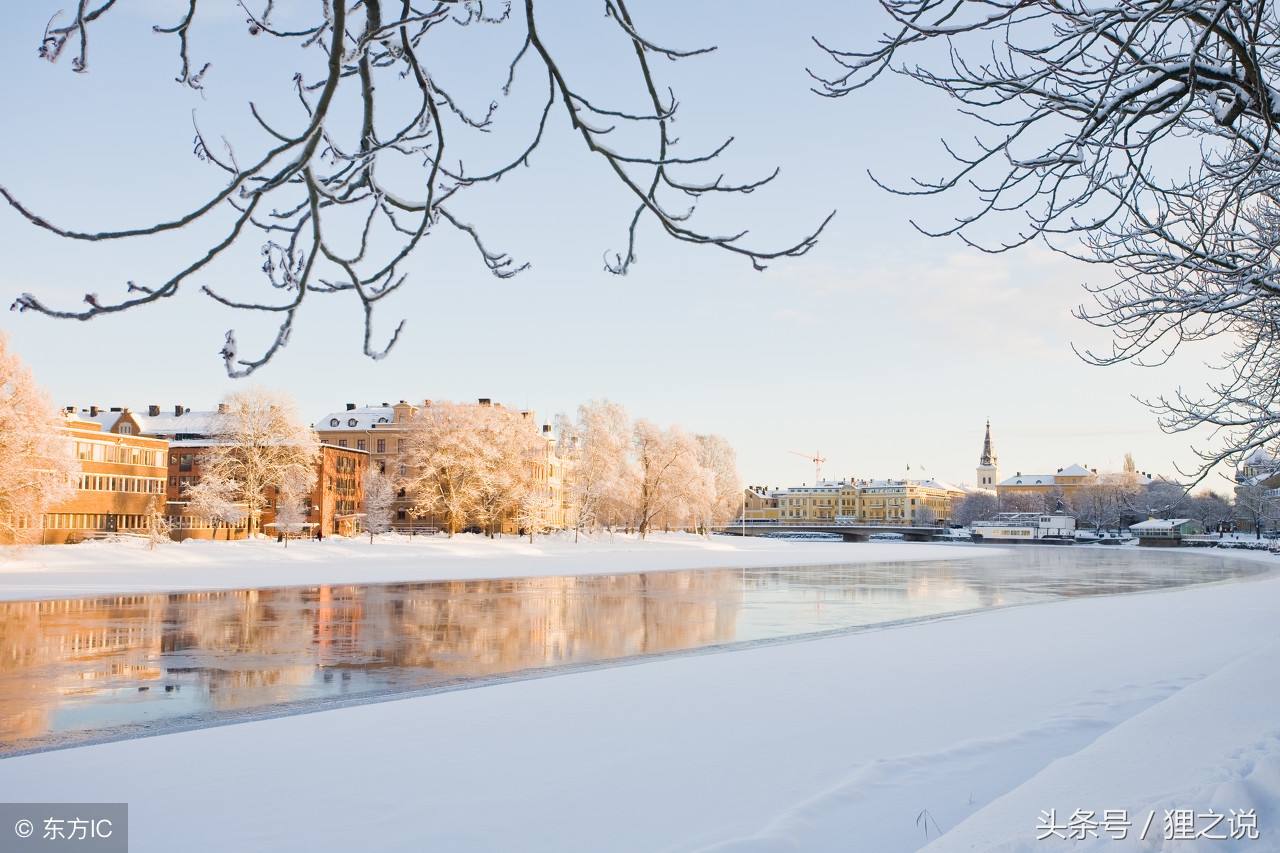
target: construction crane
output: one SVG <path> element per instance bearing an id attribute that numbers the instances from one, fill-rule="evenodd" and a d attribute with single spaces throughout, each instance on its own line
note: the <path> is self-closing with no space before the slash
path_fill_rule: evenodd
<path id="1" fill-rule="evenodd" d="M 815 485 L 821 481 L 820 469 L 820 465 L 828 460 L 821 457 L 819 452 L 811 456 L 807 454 L 794 451 L 789 451 L 791 454 L 800 456 L 814 462 L 815 466 Z"/>

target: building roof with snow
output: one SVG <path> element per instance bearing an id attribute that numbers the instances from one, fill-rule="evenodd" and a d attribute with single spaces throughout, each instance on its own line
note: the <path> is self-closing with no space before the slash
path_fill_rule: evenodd
<path id="1" fill-rule="evenodd" d="M 1246 485 L 1254 485 L 1270 479 L 1280 470 L 1280 459 L 1262 447 L 1258 447 L 1242 460 L 1234 476 L 1237 482 Z"/>
<path id="2" fill-rule="evenodd" d="M 175 406 L 173 410 L 161 411 L 160 406 L 150 405 L 144 411 L 136 411 L 127 407 L 100 408 L 95 406 L 77 411 L 68 406 L 67 413 L 77 419 L 99 424 L 104 433 L 133 434 L 170 439 L 195 439 L 210 436 L 216 429 L 219 420 L 227 415 L 217 410 L 207 411 L 194 411 L 184 406 Z"/>
<path id="3" fill-rule="evenodd" d="M 378 405 L 367 405 L 326 413 L 314 422 L 313 428 L 319 431 L 338 429 L 368 430 L 394 424 L 394 406 L 385 403 Z"/>

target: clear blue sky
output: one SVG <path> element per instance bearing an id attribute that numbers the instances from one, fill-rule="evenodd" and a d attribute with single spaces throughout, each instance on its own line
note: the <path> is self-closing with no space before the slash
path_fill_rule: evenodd
<path id="1" fill-rule="evenodd" d="M 758 273 L 736 256 L 671 242 L 649 224 L 642 229 L 638 266 L 621 279 L 601 270 L 604 253 L 622 249 L 631 206 L 557 112 L 533 166 L 459 206 L 496 246 L 533 265 L 516 279 L 495 280 L 458 236 L 441 233 L 411 265 L 412 284 L 380 316 L 385 330 L 406 317 L 406 335 L 390 357 L 376 364 L 360 355 L 359 305 L 339 297 L 312 301 L 286 350 L 254 379 L 294 394 L 309 419 L 350 402 L 489 397 L 549 416 L 592 398 L 613 397 L 635 414 L 730 438 L 747 481 L 773 485 L 812 482 L 813 466 L 787 451 L 822 451 L 831 476 L 893 476 L 921 466 L 936 477 L 972 482 L 986 418 L 991 418 L 1002 471 L 1042 472 L 1077 462 L 1101 469 L 1118 468 L 1127 450 L 1152 474 L 1195 465 L 1187 436 L 1165 437 L 1133 395 L 1149 396 L 1203 380 L 1210 348 L 1158 369 L 1088 367 L 1070 349 L 1107 340 L 1069 314 L 1107 270 L 1077 264 L 1037 246 L 996 257 L 916 233 L 908 218 L 939 225 L 961 210 L 956 203 L 895 198 L 872 186 L 866 170 L 895 182 L 943 174 L 939 136 L 962 139 L 972 130 L 943 99 L 896 81 L 860 97 L 831 102 L 810 93 L 805 67 L 823 63 L 810 35 L 849 45 L 866 44 L 881 24 L 876 4 L 822 3 L 792 15 L 760 2 L 688 4 L 636 3 L 632 11 L 648 34 L 680 46 L 718 44 L 715 54 L 654 66 L 681 100 L 678 128 L 687 153 L 730 134 L 737 140 L 722 164 L 730 179 L 748 179 L 782 166 L 776 184 L 732 205 L 707 205 L 705 226 L 723 232 L 748 226 L 764 245 L 794 241 L 833 208 L 840 213 L 814 252 Z M 288 45 L 248 37 L 235 4 L 220 6 L 192 42 L 194 60 L 212 59 L 205 97 L 176 85 L 176 43 L 149 28 L 177 20 L 186 4 L 157 1 L 123 5 L 105 17 L 92 42 L 88 75 L 37 60 L 35 53 L 47 18 L 60 6 L 40 0 L 8 8 L 0 39 L 5 133 L 0 134 L 0 182 L 59 224 L 90 230 L 167 218 L 216 190 L 220 176 L 192 156 L 192 110 L 209 137 L 229 136 L 245 160 L 254 143 L 246 123 L 248 93 L 277 115 L 292 118 L 290 76 L 318 61 Z M 192 287 L 162 305 L 84 324 L 8 313 L 2 324 L 58 405 L 209 406 L 232 387 L 217 356 L 226 329 L 235 327 L 246 354 L 267 343 L 270 328 L 216 306 Z M 0 209 L 0 292 L 6 301 L 27 290 L 54 304 L 74 306 L 83 293 L 120 294 L 126 281 L 153 282 L 200 246 L 200 232 L 131 245 L 72 246 L 51 237 Z M 585 91 L 634 93 L 625 51 L 606 41 L 599 3 L 565 3 L 548 12 L 545 29 Z M 232 288 L 258 274 L 250 256 L 194 282 Z M 507 46 L 488 35 L 491 53 L 467 45 L 468 60 L 483 65 Z M 443 56 L 439 75 L 459 59 Z"/>

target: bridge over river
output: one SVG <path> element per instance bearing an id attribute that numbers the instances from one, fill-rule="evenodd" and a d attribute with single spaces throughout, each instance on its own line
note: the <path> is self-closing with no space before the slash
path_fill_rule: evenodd
<path id="1" fill-rule="evenodd" d="M 846 542 L 867 541 L 872 534 L 889 533 L 899 534 L 909 541 L 927 542 L 947 532 L 947 528 L 936 526 L 920 526 L 886 523 L 785 523 L 753 521 L 739 521 L 717 528 L 717 532 L 733 535 L 764 536 L 773 533 L 830 533 L 840 535 Z"/>

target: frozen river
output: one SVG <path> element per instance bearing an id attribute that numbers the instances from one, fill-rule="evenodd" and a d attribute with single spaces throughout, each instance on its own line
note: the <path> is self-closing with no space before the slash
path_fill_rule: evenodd
<path id="1" fill-rule="evenodd" d="M 89 743 L 303 711 L 627 660 L 854 630 L 975 610 L 1079 596 L 1121 594 L 1237 579 L 1267 571 L 1267 565 L 1211 554 L 1127 548 L 1032 546 L 971 559 L 847 564 L 769 569 L 708 569 L 562 577 L 273 588 L 0 602 L 0 754 Z"/>

